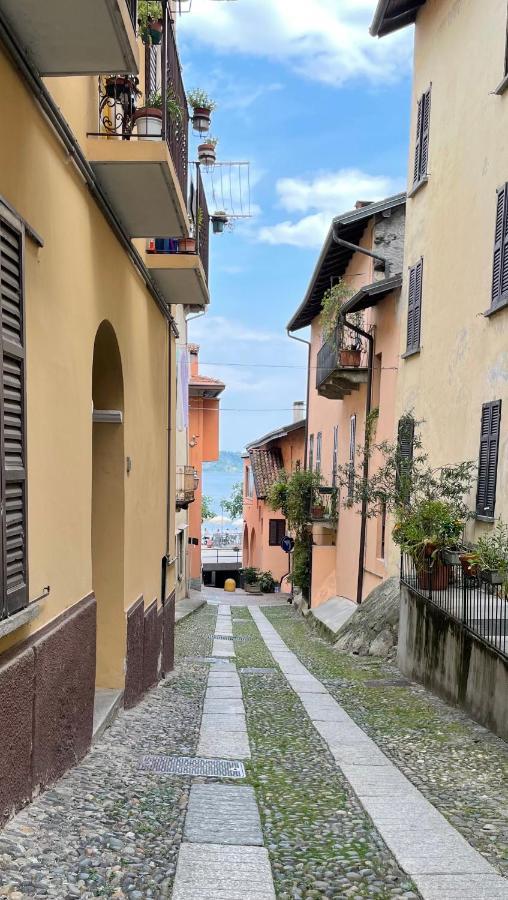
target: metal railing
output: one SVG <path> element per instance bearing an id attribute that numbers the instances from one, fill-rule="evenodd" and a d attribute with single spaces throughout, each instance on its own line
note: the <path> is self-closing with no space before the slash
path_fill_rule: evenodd
<path id="1" fill-rule="evenodd" d="M 195 223 L 196 237 L 196 248 L 201 260 L 207 281 L 208 283 L 209 257 L 209 239 L 210 219 L 204 187 L 199 166 L 197 166 L 197 223 Z"/>
<path id="2" fill-rule="evenodd" d="M 126 0 L 128 10 L 134 29 L 138 28 L 137 27 L 137 0 Z"/>
<path id="3" fill-rule="evenodd" d="M 177 504 L 188 504 L 194 502 L 195 498 L 195 492 L 199 484 L 199 480 L 195 469 L 191 466 L 186 465 L 176 466 L 176 500 Z"/>
<path id="4" fill-rule="evenodd" d="M 401 582 L 417 594 L 436 606 L 469 631 L 481 638 L 503 656 L 508 656 L 508 603 L 506 585 L 492 584 L 487 581 L 488 575 L 477 574 L 465 564 L 446 564 L 440 556 L 415 560 L 407 554 L 403 554 L 401 560 Z"/>
<path id="5" fill-rule="evenodd" d="M 316 379 L 316 388 L 319 388 L 332 373 L 339 369 L 368 368 L 368 347 L 367 342 L 346 326 L 338 326 L 332 336 L 323 345 L 317 354 Z"/>
<path id="6" fill-rule="evenodd" d="M 167 97 L 176 102 L 180 111 L 177 116 L 167 116 L 167 132 L 166 137 L 184 198 L 187 199 L 188 183 L 188 149 L 189 115 L 187 98 L 184 86 L 174 27 L 168 12 L 166 20 L 167 50 L 165 89 Z"/>
<path id="7" fill-rule="evenodd" d="M 327 524 L 336 526 L 338 522 L 339 510 L 339 497 L 338 490 L 334 482 L 333 474 L 330 476 L 323 476 L 323 482 L 315 492 L 311 499 L 310 514 L 310 522 Z"/>
<path id="8" fill-rule="evenodd" d="M 201 554 L 202 566 L 209 565 L 229 564 L 240 567 L 242 563 L 242 550 L 238 548 L 218 548 L 208 549 L 202 548 Z"/>

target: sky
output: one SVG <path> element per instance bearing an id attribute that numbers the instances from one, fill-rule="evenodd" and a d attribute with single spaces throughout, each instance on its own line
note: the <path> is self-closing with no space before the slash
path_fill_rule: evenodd
<path id="1" fill-rule="evenodd" d="M 217 159 L 223 162 L 250 162 L 250 218 L 235 219 L 232 230 L 210 237 L 210 303 L 206 315 L 189 323 L 189 340 L 200 344 L 200 371 L 226 382 L 220 413 L 221 449 L 240 450 L 249 442 L 292 419 L 292 401 L 305 400 L 307 347 L 287 338 L 286 325 L 303 299 L 332 217 L 354 207 L 356 200 L 377 200 L 405 189 L 409 135 L 412 41 L 412 28 L 380 40 L 371 37 L 368 30 L 377 0 L 192 0 L 190 13 L 180 15 L 177 26 L 186 89 L 203 88 L 217 103 L 210 134 L 218 138 Z M 208 207 L 248 211 L 247 168 L 224 165 L 207 178 Z M 192 137 L 194 159 L 199 139 Z"/>

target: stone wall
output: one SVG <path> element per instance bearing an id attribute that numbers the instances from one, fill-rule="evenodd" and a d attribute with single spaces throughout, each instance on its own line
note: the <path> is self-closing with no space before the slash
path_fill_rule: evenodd
<path id="1" fill-rule="evenodd" d="M 389 216 L 380 215 L 375 224 L 373 238 L 373 251 L 386 259 L 387 263 L 384 275 L 390 277 L 403 271 L 405 221 L 405 207 L 401 207 L 391 211 Z"/>
<path id="2" fill-rule="evenodd" d="M 504 659 L 485 643 L 434 605 L 402 585 L 399 629 L 398 662 L 401 671 L 408 677 L 421 683 L 444 699 L 461 707 L 476 720 L 508 741 L 508 660 Z"/>

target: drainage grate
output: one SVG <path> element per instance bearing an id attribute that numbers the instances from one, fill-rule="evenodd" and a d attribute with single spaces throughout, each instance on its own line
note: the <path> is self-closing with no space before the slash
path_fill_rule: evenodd
<path id="1" fill-rule="evenodd" d="M 235 640 L 240 642 L 244 642 L 252 640 L 251 636 L 242 636 L 224 635 L 216 634 L 215 637 L 216 640 Z"/>
<path id="2" fill-rule="evenodd" d="M 274 668 L 265 668 L 249 667 L 244 668 L 240 668 L 239 672 L 243 674 L 273 674 L 279 671 Z"/>
<path id="3" fill-rule="evenodd" d="M 410 683 L 407 679 L 403 678 L 394 678 L 392 679 L 380 679 L 368 680 L 364 682 L 365 686 L 370 687 L 404 687 L 409 685 Z"/>
<path id="4" fill-rule="evenodd" d="M 224 665 L 228 661 L 215 657 L 198 657 L 189 656 L 187 657 L 182 657 L 181 660 L 182 662 L 195 663 L 200 663 L 204 664 L 207 663 L 214 664 L 218 666 Z"/>
<path id="5" fill-rule="evenodd" d="M 245 769 L 243 763 L 239 761 L 218 759 L 210 759 L 179 756 L 175 757 L 144 755 L 139 764 L 140 769 L 160 774 L 201 776 L 231 778 L 245 778 Z"/>

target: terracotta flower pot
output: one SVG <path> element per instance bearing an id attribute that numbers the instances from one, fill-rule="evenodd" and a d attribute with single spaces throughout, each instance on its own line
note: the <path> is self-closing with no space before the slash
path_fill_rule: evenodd
<path id="1" fill-rule="evenodd" d="M 196 242 L 195 238 L 183 238 L 185 239 L 180 239 L 179 244 L 179 252 L 184 253 L 196 253 Z"/>
<path id="2" fill-rule="evenodd" d="M 324 517 L 325 511 L 325 507 L 322 505 L 316 505 L 314 506 L 313 506 L 311 511 L 313 519 L 321 519 Z"/>
<path id="3" fill-rule="evenodd" d="M 195 107 L 193 110 L 192 122 L 195 130 L 201 133 L 205 133 L 209 130 L 211 122 L 211 110 L 208 108 Z"/>
<path id="4" fill-rule="evenodd" d="M 351 349 L 343 349 L 339 351 L 339 360 L 340 366 L 347 368 L 359 367 L 361 362 L 361 350 Z"/>
<path id="5" fill-rule="evenodd" d="M 426 564 L 423 568 L 418 571 L 418 586 L 425 590 L 431 589 L 437 591 L 447 590 L 449 583 L 449 575 L 450 571 L 448 566 L 446 566 L 440 558 L 435 558 L 433 562 Z"/>
<path id="6" fill-rule="evenodd" d="M 208 143 L 204 142 L 198 146 L 198 158 L 201 163 L 205 165 L 211 165 L 215 164 L 216 160 L 216 151 L 214 143 Z"/>

